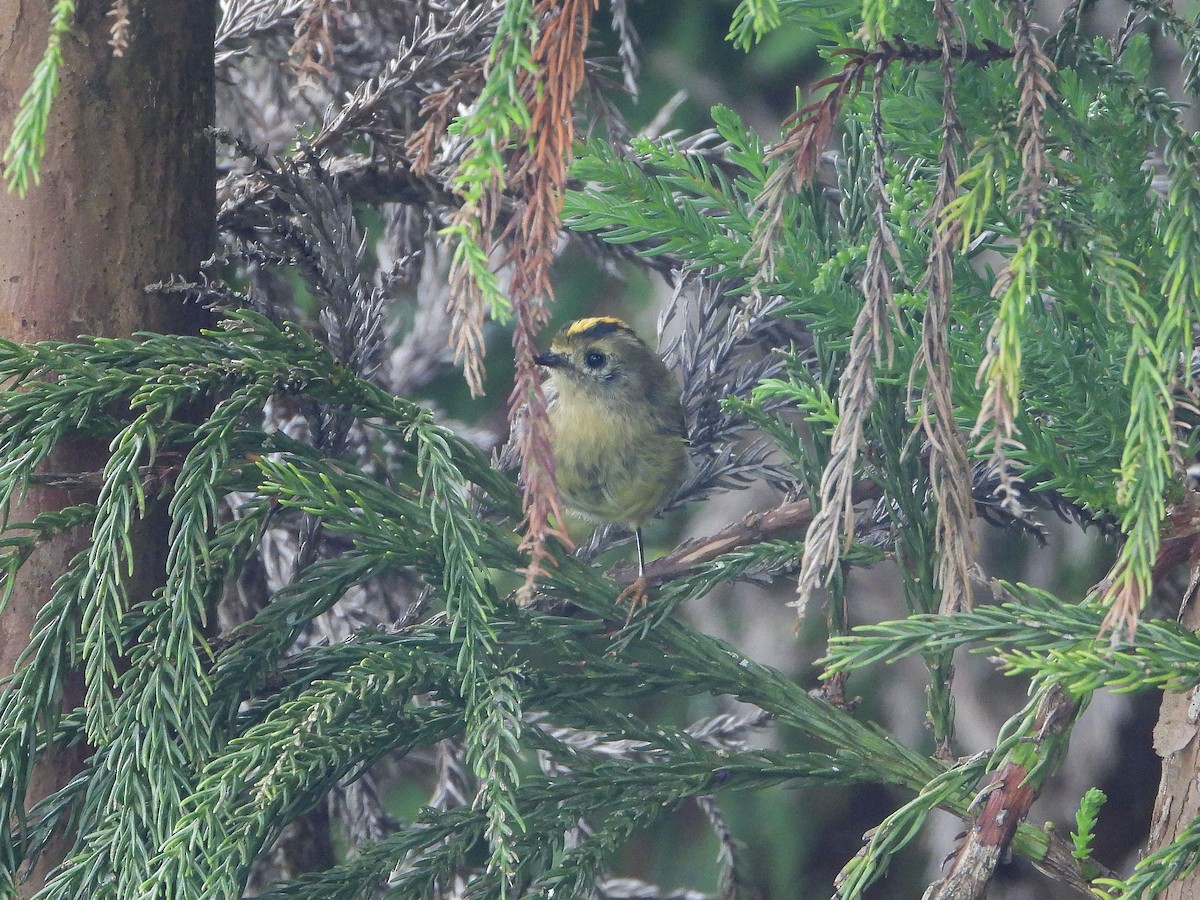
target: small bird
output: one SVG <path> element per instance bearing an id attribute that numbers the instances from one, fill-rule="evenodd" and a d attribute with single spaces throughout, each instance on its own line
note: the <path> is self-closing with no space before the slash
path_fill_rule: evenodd
<path id="1" fill-rule="evenodd" d="M 546 382 L 559 497 L 569 512 L 598 523 L 624 525 L 634 531 L 638 558 L 638 578 L 618 598 L 631 602 L 630 615 L 648 598 L 642 526 L 670 500 L 684 479 L 686 460 L 684 419 L 678 384 L 657 354 L 623 321 L 609 316 L 579 319 L 564 326 L 553 339 L 550 349 L 534 359 L 551 373 Z"/>

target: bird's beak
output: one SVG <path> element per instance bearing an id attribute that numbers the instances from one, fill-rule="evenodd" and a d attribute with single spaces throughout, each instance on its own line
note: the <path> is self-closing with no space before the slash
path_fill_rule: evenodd
<path id="1" fill-rule="evenodd" d="M 563 366 L 566 361 L 566 357 L 559 353 L 548 351 L 534 356 L 534 361 L 537 365 L 549 368 L 555 368 Z"/>

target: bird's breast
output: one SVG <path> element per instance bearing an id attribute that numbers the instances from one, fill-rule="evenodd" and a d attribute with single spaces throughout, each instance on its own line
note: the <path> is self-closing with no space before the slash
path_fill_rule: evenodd
<path id="1" fill-rule="evenodd" d="M 684 443 L 682 434 L 662 427 L 650 418 L 629 413 L 586 398 L 573 398 L 565 404 L 561 397 L 551 410 L 557 481 L 561 498 L 570 510 L 594 521 L 639 526 L 670 498 L 680 484 L 684 469 Z"/>

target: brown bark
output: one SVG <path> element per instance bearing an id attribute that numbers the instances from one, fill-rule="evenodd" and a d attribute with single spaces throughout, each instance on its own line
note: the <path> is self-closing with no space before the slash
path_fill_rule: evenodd
<path id="1" fill-rule="evenodd" d="M 1200 815 L 1200 793 L 1196 786 L 1197 774 L 1200 770 L 1200 688 L 1186 693 L 1165 693 L 1162 699 L 1158 722 L 1154 731 L 1154 746 L 1163 763 L 1148 843 L 1147 852 L 1152 852 L 1174 841 L 1193 819 Z M 1191 583 L 1180 614 L 1180 623 L 1193 631 L 1200 631 L 1200 607 L 1194 595 L 1200 574 L 1200 494 L 1190 491 L 1169 511 L 1156 568 L 1156 582 L 1181 563 L 1191 564 Z M 1179 879 L 1158 895 L 1159 900 L 1190 900 L 1200 892 L 1200 873 L 1194 872 Z"/>
<path id="2" fill-rule="evenodd" d="M 1200 768 L 1200 742 L 1197 738 L 1197 716 L 1191 708 L 1196 701 L 1196 690 L 1185 694 L 1169 693 L 1163 696 L 1159 720 L 1154 732 L 1154 747 L 1163 760 L 1163 764 L 1148 844 L 1148 852 L 1152 852 L 1174 841 L 1191 821 L 1200 814 L 1200 792 L 1196 788 L 1196 776 Z M 1200 888 L 1200 879 L 1194 873 L 1177 880 L 1157 896 L 1160 900 L 1191 900 Z M 1185 622 L 1194 630 L 1200 627 L 1200 616 L 1192 604 Z"/>
<path id="3" fill-rule="evenodd" d="M 1056 758 L 1065 746 L 1057 740 L 1070 731 L 1079 711 L 1079 702 L 1054 686 L 1041 700 L 1034 719 L 1030 743 L 1020 748 L 1019 755 L 1026 763 L 1015 761 L 1012 754 L 979 795 L 984 807 L 950 862 L 945 875 L 929 886 L 923 900 L 981 900 L 986 894 L 997 867 L 1008 853 L 1019 826 L 1028 816 L 1030 808 L 1040 793 L 1044 779 L 1058 767 L 1056 763 L 1035 778 L 1030 777 L 1029 762 L 1043 754 L 1043 746 L 1049 739 L 1055 742 L 1048 752 Z M 1091 891 L 1076 867 L 1038 866 L 1060 877 L 1064 885 L 1084 896 L 1091 896 Z"/>
<path id="4" fill-rule="evenodd" d="M 1152 852 L 1174 841 L 1188 824 L 1200 814 L 1200 792 L 1196 788 L 1197 774 L 1200 770 L 1200 688 L 1184 693 L 1165 693 L 1162 699 L 1158 722 L 1154 731 L 1154 746 L 1163 763 L 1148 844 L 1148 852 Z M 1200 573 L 1200 495 L 1190 491 L 1169 516 L 1168 536 L 1164 538 L 1160 559 L 1168 557 L 1161 570 L 1167 571 L 1171 565 L 1187 560 L 1191 563 L 1193 585 L 1189 593 L 1195 590 L 1195 581 Z M 1160 900 L 1191 900 L 1200 890 L 1200 874 L 1194 872 L 1177 880 L 1159 895 Z M 1200 631 L 1200 606 L 1193 597 L 1185 597 L 1185 604 L 1180 617 L 1181 624 L 1193 631 Z"/>
<path id="5" fill-rule="evenodd" d="M 215 216 L 213 151 L 204 131 L 214 115 L 213 38 L 216 3 L 162 0 L 132 5 L 130 43 L 123 57 L 115 57 L 109 42 L 108 2 L 80 0 L 75 27 L 63 42 L 64 63 L 48 131 L 40 184 L 23 199 L 0 189 L 0 336 L 19 341 L 70 340 L 82 335 L 126 336 L 138 330 L 195 332 L 205 318 L 201 310 L 145 293 L 143 287 L 175 273 L 191 273 L 212 248 Z M 7 143 L 21 98 L 46 47 L 50 5 L 46 0 L 0 0 L 0 142 Z M 43 547 L 26 563 L 9 606 L 0 619 L 0 675 L 9 673 L 28 641 L 31 625 L 67 561 L 86 541 L 87 536 L 74 533 Z M 49 754 L 36 767 L 28 792 L 29 804 L 64 785 L 83 765 L 86 747 Z M 94 497 L 94 485 L 63 486 L 52 481 L 36 485 L 15 517 L 19 521 L 44 510 Z M 55 453 L 45 474 L 93 473 L 103 466 L 105 447 L 80 441 Z M 141 572 L 161 572 L 166 530 L 158 526 L 145 529 L 136 551 Z M 31 896 L 71 845 L 71 835 L 59 835 L 24 886 L 22 896 Z M 71 679 L 63 703 L 77 706 L 83 686 L 79 677 Z"/>

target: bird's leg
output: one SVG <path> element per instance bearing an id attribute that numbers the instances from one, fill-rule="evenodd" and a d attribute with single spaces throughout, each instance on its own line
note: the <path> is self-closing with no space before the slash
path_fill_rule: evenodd
<path id="1" fill-rule="evenodd" d="M 648 586 L 645 574 L 645 565 L 643 539 L 641 530 L 638 526 L 634 531 L 638 561 L 638 576 L 636 580 L 622 591 L 618 597 L 618 602 L 628 602 L 629 608 L 626 625 L 630 623 L 635 613 L 646 604 L 648 597 Z"/>

